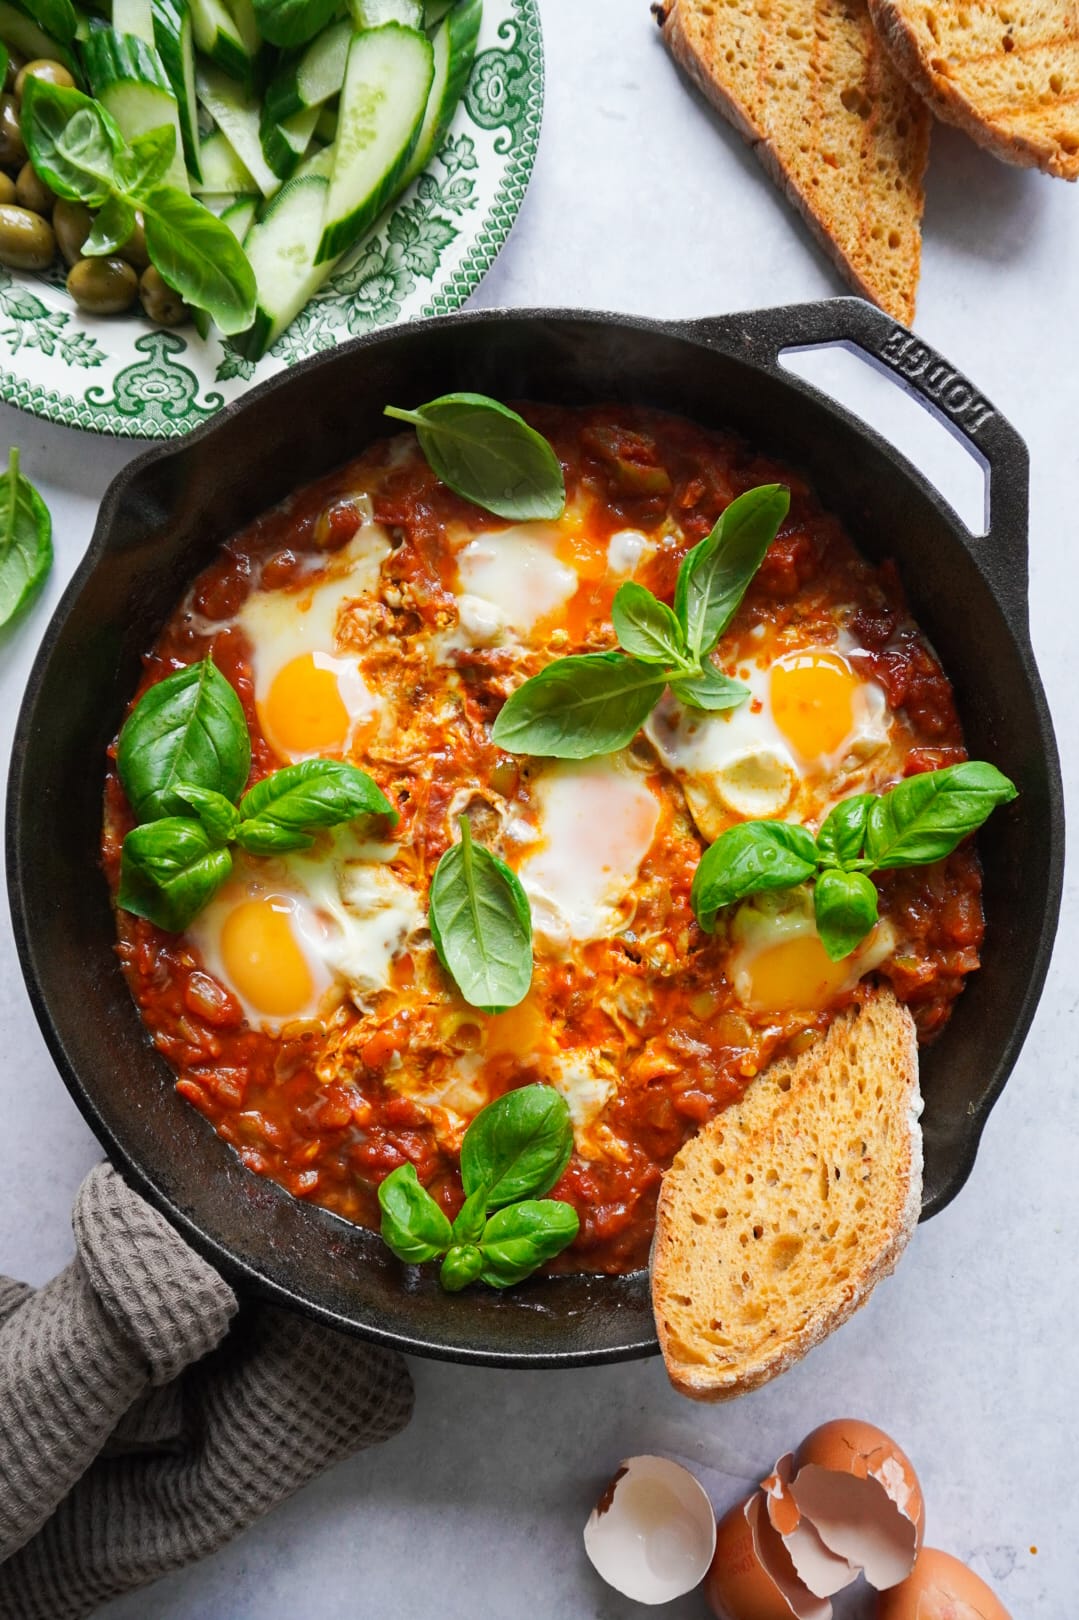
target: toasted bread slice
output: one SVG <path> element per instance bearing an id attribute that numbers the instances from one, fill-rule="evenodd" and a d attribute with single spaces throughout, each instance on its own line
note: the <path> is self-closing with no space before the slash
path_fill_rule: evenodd
<path id="1" fill-rule="evenodd" d="M 1079 9 L 1074 0 L 1036 0 L 1029 6 L 1016 6 L 1008 0 L 972 0 L 968 5 L 938 4 L 930 0 L 868 0 L 873 20 L 901 72 L 942 119 L 957 125 L 1003 160 L 1072 180 L 1079 178 Z"/>
<path id="2" fill-rule="evenodd" d="M 877 990 L 837 1018 L 826 1035 L 799 1057 L 776 1061 L 753 1082 L 741 1102 L 723 1112 L 684 1146 L 662 1181 L 652 1255 L 652 1295 L 659 1339 L 670 1379 L 679 1392 L 700 1400 L 724 1400 L 748 1391 L 777 1376 L 855 1311 L 880 1279 L 892 1271 L 918 1220 L 921 1202 L 922 1156 L 916 1036 L 912 1017 L 888 990 Z"/>
<path id="3" fill-rule="evenodd" d="M 932 117 L 893 66 L 871 24 L 864 0 L 662 0 L 652 8 L 675 60 L 754 149 L 767 171 L 797 206 L 824 247 L 855 289 L 907 324 L 913 319 L 920 263 L 924 185 Z"/>

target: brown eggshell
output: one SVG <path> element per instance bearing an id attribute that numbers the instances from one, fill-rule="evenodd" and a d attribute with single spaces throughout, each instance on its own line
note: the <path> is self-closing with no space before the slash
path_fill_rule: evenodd
<path id="1" fill-rule="evenodd" d="M 878 1597 L 877 1620 L 1011 1620 L 1010 1614 L 983 1581 L 959 1560 L 940 1550 L 922 1548 L 910 1577 Z"/>
<path id="2" fill-rule="evenodd" d="M 704 1585 L 705 1593 L 716 1620 L 791 1620 L 792 1610 L 761 1564 L 754 1546 L 754 1535 L 746 1515 L 752 1503 L 760 1500 L 758 1491 L 753 1496 L 736 1505 L 718 1522 L 716 1548 Z"/>
<path id="3" fill-rule="evenodd" d="M 858 1419 L 838 1419 L 819 1427 L 804 1440 L 795 1455 L 791 1491 L 802 1518 L 812 1524 L 827 1550 L 863 1569 L 869 1582 L 882 1591 L 898 1584 L 909 1575 L 924 1534 L 924 1504 L 920 1484 L 909 1458 L 885 1432 Z"/>
<path id="4" fill-rule="evenodd" d="M 794 1574 L 813 1596 L 819 1599 L 830 1597 L 856 1580 L 860 1569 L 828 1550 L 810 1521 L 803 1518 L 791 1492 L 793 1457 L 788 1454 L 778 1459 L 774 1472 L 762 1482 L 769 1523 L 781 1540 Z M 764 1558 L 774 1578 L 776 1574 L 774 1562 Z"/>

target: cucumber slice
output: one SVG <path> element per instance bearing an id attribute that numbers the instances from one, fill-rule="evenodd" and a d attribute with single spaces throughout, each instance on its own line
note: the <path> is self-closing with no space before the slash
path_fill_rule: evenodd
<path id="1" fill-rule="evenodd" d="M 28 60 L 47 59 L 60 62 L 71 72 L 77 83 L 83 84 L 83 75 L 73 53 L 48 34 L 31 18 L 4 0 L 0 0 L 0 40 Z"/>
<path id="2" fill-rule="evenodd" d="M 260 123 L 260 138 L 264 157 L 276 176 L 283 181 L 292 175 L 309 147 L 319 115 L 318 107 L 303 110 L 279 125 L 267 121 L 264 106 Z"/>
<path id="3" fill-rule="evenodd" d="M 391 22 L 398 22 L 401 26 L 421 30 L 424 25 L 424 8 L 421 0 L 349 0 L 349 5 L 357 30 L 379 27 Z"/>
<path id="4" fill-rule="evenodd" d="M 335 142 L 338 129 L 339 119 L 337 106 L 323 106 L 319 111 L 318 119 L 315 128 L 315 137 L 329 145 Z"/>
<path id="5" fill-rule="evenodd" d="M 228 193 L 235 194 L 248 194 L 258 189 L 250 173 L 235 152 L 226 136 L 221 131 L 215 131 L 201 140 L 201 181 L 195 183 L 192 189 L 199 196 Z"/>
<path id="6" fill-rule="evenodd" d="M 188 171 L 197 180 L 201 178 L 200 142 L 196 100 L 192 17 L 187 0 L 152 0 L 154 41 L 177 103 L 185 159 Z"/>
<path id="7" fill-rule="evenodd" d="M 352 29 L 348 22 L 342 21 L 326 29 L 295 58 L 280 68 L 266 90 L 263 106 L 265 115 L 271 122 L 279 124 L 307 108 L 320 106 L 340 91 L 344 80 Z"/>
<path id="8" fill-rule="evenodd" d="M 85 43 L 83 54 L 93 94 L 113 117 L 125 138 L 129 140 L 163 125 L 170 125 L 175 129 L 176 147 L 172 163 L 164 178 L 165 182 L 189 192 L 177 103 L 157 52 L 135 36 L 117 34 L 111 28 L 93 31 Z"/>
<path id="9" fill-rule="evenodd" d="M 482 17 L 482 0 L 460 0 L 446 16 L 433 36 L 434 78 L 418 141 L 402 182 L 402 188 L 424 169 L 433 154 L 441 146 L 466 85 L 473 64 Z"/>
<path id="10" fill-rule="evenodd" d="M 198 50 L 234 78 L 246 83 L 252 78 L 253 57 L 234 19 L 221 0 L 190 0 L 195 44 Z"/>
<path id="11" fill-rule="evenodd" d="M 424 27 L 428 34 L 432 35 L 445 16 L 454 6 L 457 0 L 424 0 Z"/>
<path id="12" fill-rule="evenodd" d="M 233 193 L 202 193 L 198 199 L 208 211 L 221 218 L 224 213 L 236 203 L 238 197 Z"/>
<path id="13" fill-rule="evenodd" d="M 254 223 L 259 201 L 259 197 L 241 197 L 236 199 L 228 206 L 222 210 L 219 217 L 228 225 L 241 244 Z"/>
<path id="14" fill-rule="evenodd" d="M 153 14 L 150 0 L 113 0 L 112 13 L 112 25 L 115 32 L 136 37 L 152 46 L 155 42 Z"/>
<path id="15" fill-rule="evenodd" d="M 338 257 L 361 237 L 397 190 L 418 141 L 434 73 L 433 47 L 423 34 L 392 23 L 353 36 L 340 104 L 338 133 L 334 148 L 334 167 L 326 202 L 326 213 L 315 262 Z"/>
<path id="16" fill-rule="evenodd" d="M 262 43 L 254 9 L 251 0 L 224 0 L 249 57 L 253 60 L 258 55 Z"/>
<path id="17" fill-rule="evenodd" d="M 256 189 L 269 198 L 280 188 L 280 180 L 267 162 L 263 152 L 259 133 L 260 115 L 258 104 L 239 86 L 218 68 L 207 64 L 201 64 L 197 76 L 197 86 L 199 98 L 250 173 Z"/>
<path id="18" fill-rule="evenodd" d="M 262 219 L 252 227 L 243 245 L 258 285 L 259 304 L 253 325 L 238 341 L 248 359 L 260 359 L 278 338 L 332 272 L 336 261 L 315 262 L 314 246 L 318 241 L 330 183 L 323 173 L 307 172 L 293 177 L 270 203 Z"/>

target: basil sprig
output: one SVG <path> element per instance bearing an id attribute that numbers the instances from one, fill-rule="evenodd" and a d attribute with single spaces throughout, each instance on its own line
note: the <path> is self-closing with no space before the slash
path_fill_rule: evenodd
<path id="1" fill-rule="evenodd" d="M 774 821 L 743 822 L 723 833 L 702 856 L 693 881 L 690 900 L 701 928 L 713 932 L 720 910 L 752 894 L 791 887 L 814 879 L 814 909 L 818 933 L 831 961 L 847 957 L 878 922 L 877 892 L 869 877 L 874 871 L 930 864 L 950 854 L 962 839 L 982 825 L 994 808 L 1017 798 L 1016 787 L 990 763 L 970 761 L 910 777 L 883 795 L 864 794 L 842 801 L 832 809 L 815 838 L 805 827 Z"/>
<path id="2" fill-rule="evenodd" d="M 579 1230 L 578 1214 L 567 1202 L 543 1197 L 563 1174 L 573 1150 L 573 1128 L 565 1101 L 554 1088 L 537 1083 L 507 1093 L 477 1113 L 462 1142 L 461 1173 L 466 1199 L 452 1225 L 435 1200 L 420 1185 L 414 1166 L 408 1163 L 390 1174 L 379 1187 L 382 1238 L 398 1258 L 412 1265 L 443 1257 L 439 1278 L 444 1289 L 453 1293 L 478 1280 L 498 1289 L 517 1284 L 571 1243 Z"/>
<path id="3" fill-rule="evenodd" d="M 144 219 L 147 253 L 164 279 L 187 303 L 207 312 L 226 335 L 244 331 L 254 319 L 257 294 L 253 271 L 233 232 L 206 208 L 177 187 L 162 183 L 175 155 L 176 131 L 166 126 L 148 131 L 126 143 L 115 121 L 100 105 L 76 90 L 33 78 L 27 80 L 21 108 L 21 131 L 35 171 L 57 196 L 101 210 L 83 250 L 90 256 L 110 253 L 131 234 L 137 207 Z"/>
<path id="4" fill-rule="evenodd" d="M 469 1004 L 488 1012 L 499 1012 L 520 1003 L 530 987 L 533 970 L 531 913 L 527 896 L 516 874 L 493 853 L 473 842 L 468 818 L 459 817 L 461 838 L 441 856 L 430 886 L 429 925 L 438 958 Z"/>
<path id="5" fill-rule="evenodd" d="M 47 507 L 35 488 L 20 472 L 19 451 L 13 447 L 10 451 L 7 472 L 0 477 L 0 626 L 7 624 L 27 606 L 40 588 L 51 567 L 53 557 L 51 517 Z"/>
<path id="6" fill-rule="evenodd" d="M 565 509 L 565 485 L 561 466 L 549 442 L 511 409 L 484 395 L 464 392 L 445 395 L 413 410 L 385 406 L 386 416 L 414 425 L 422 452 L 439 479 L 464 498 L 494 514 L 513 521 L 558 520 Z"/>
<path id="7" fill-rule="evenodd" d="M 260 856 L 309 848 L 316 832 L 368 815 L 397 816 L 370 776 L 344 761 L 316 759 L 285 767 L 264 778 L 240 798 L 251 768 L 250 738 L 243 709 L 230 684 L 207 657 L 150 686 L 123 725 L 117 749 L 117 765 L 122 785 L 140 824 L 126 835 L 122 849 L 119 906 L 170 931 L 183 931 L 232 873 L 231 844 Z"/>
<path id="8" fill-rule="evenodd" d="M 708 536 L 684 557 L 677 578 L 673 610 L 636 581 L 625 582 L 615 595 L 611 619 L 622 651 L 572 655 L 553 661 L 512 693 L 495 720 L 491 736 L 496 743 L 514 753 L 577 759 L 613 752 L 629 745 L 669 685 L 680 701 L 694 708 L 717 711 L 735 708 L 748 698 L 748 688 L 720 671 L 709 656 L 727 628 L 789 509 L 789 491 L 781 485 L 767 485 L 745 492 L 728 506 Z"/>

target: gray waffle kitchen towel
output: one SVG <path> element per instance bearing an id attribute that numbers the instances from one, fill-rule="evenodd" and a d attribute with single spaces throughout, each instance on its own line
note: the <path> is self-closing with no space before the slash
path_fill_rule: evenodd
<path id="1" fill-rule="evenodd" d="M 232 1289 L 108 1165 L 92 1170 L 78 1193 L 73 1216 L 77 1255 L 64 1272 L 40 1290 L 0 1277 L 0 1620 L 79 1620 L 111 1597 L 208 1555 L 328 1466 L 403 1429 L 412 1410 L 412 1385 L 402 1358 L 271 1306 L 239 1306 Z"/>

